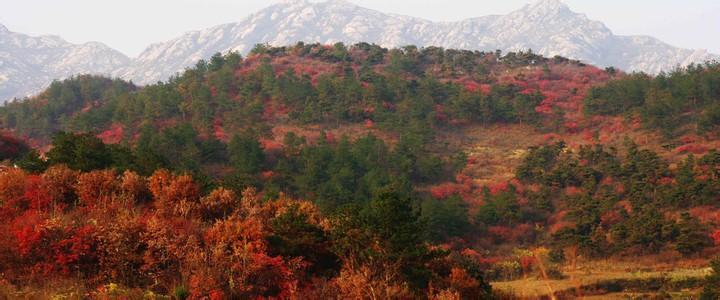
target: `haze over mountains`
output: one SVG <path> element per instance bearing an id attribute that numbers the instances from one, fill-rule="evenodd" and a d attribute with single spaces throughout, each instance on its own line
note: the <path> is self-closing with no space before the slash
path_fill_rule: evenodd
<path id="1" fill-rule="evenodd" d="M 33 37 L 23 34 L 12 32 L 0 24 L 0 103 L 15 97 L 22 97 L 40 90 L 54 80 L 68 77 L 74 74 L 91 73 L 109 74 L 130 63 L 131 59 L 119 52 L 101 43 L 95 42 L 90 42 L 82 44 L 72 44 L 57 36 L 45 36 Z"/>
<path id="2" fill-rule="evenodd" d="M 588 19 L 585 15 L 574 12 L 559 0 L 542 0 L 505 15 L 493 15 L 452 22 L 434 22 L 418 18 L 388 14 L 360 7 L 346 1 L 338 0 L 316 3 L 303 0 L 284 1 L 253 14 L 236 23 L 230 23 L 187 33 L 172 40 L 151 45 L 136 58 L 130 58 L 100 43 L 71 44 L 55 36 L 32 37 L 9 31 L 0 25 L 0 100 L 26 96 L 40 90 L 54 80 L 80 73 L 95 73 L 116 76 L 142 84 L 165 80 L 170 76 L 217 52 L 238 51 L 245 54 L 256 44 L 286 45 L 298 42 L 343 43 L 369 42 L 388 47 L 412 45 L 491 51 L 498 49 L 509 51 L 529 49 L 546 56 L 559 55 L 577 59 L 600 66 L 613 66 L 626 70 L 634 70 L 655 73 L 682 65 L 714 59 L 719 57 L 704 50 L 679 49 L 651 37 L 614 35 L 603 23 Z"/>

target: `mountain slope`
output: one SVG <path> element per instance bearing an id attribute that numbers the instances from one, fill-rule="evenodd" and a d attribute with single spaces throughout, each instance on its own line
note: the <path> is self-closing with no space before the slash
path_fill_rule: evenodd
<path id="1" fill-rule="evenodd" d="M 0 99 L 6 100 L 15 97 L 22 97 L 39 91 L 47 86 L 52 80 L 65 78 L 75 74 L 90 73 L 108 74 L 119 67 L 128 64 L 130 59 L 121 53 L 110 48 L 103 44 L 95 42 L 90 42 L 78 45 L 70 43 L 56 36 L 44 36 L 34 37 L 9 31 L 6 27 L 0 25 Z"/>
<path id="2" fill-rule="evenodd" d="M 383 49 L 365 43 L 349 47 L 316 45 L 261 47 L 243 59 L 234 53 L 216 57 L 170 81 L 141 87 L 97 76 L 80 76 L 54 83 L 39 96 L 0 107 L 0 154 L 31 173 L 12 168 L 0 169 L 0 213 L 7 221 L 0 224 L 0 271 L 20 287 L 28 270 L 57 266 L 77 271 L 80 286 L 90 281 L 94 290 L 113 282 L 133 282 L 104 275 L 127 272 L 140 293 L 170 293 L 157 287 L 183 282 L 182 274 L 209 274 L 190 282 L 245 282 L 244 286 L 219 284 L 213 295 L 247 298 L 258 281 L 227 279 L 228 268 L 213 263 L 265 256 L 227 250 L 229 242 L 251 229 L 259 247 L 239 245 L 236 249 L 269 249 L 275 261 L 304 267 L 293 273 L 283 265 L 244 264 L 239 271 L 280 269 L 285 274 L 302 274 L 289 284 L 299 287 L 297 298 L 362 298 L 354 295 L 325 296 L 346 288 L 327 286 L 347 279 L 345 271 L 368 255 L 346 255 L 373 243 L 369 265 L 383 270 L 397 266 L 397 260 L 417 262 L 412 256 L 388 255 L 384 236 L 403 242 L 408 232 L 434 248 L 433 261 L 417 263 L 412 274 L 434 271 L 432 289 L 470 281 L 467 299 L 480 299 L 476 281 L 491 280 L 522 297 L 543 297 L 548 274 L 535 263 L 547 261 L 553 273 L 552 285 L 560 296 L 574 295 L 577 284 L 562 277 L 580 278 L 586 292 L 604 284 L 653 292 L 664 282 L 690 290 L 698 290 L 706 258 L 720 252 L 720 190 L 720 63 L 655 77 L 614 72 L 560 57 L 548 58 L 522 51 L 499 57 L 494 53 L 428 48 Z M 392 268 L 393 276 L 369 276 L 408 287 L 407 299 L 423 298 L 430 285 L 413 288 Z M 41 150 L 50 148 L 43 162 L 38 153 L 20 151 L 12 136 L 22 137 Z M 42 280 L 67 284 L 68 272 L 48 268 Z M 386 229 L 397 220 L 406 220 L 419 226 Z M 261 282 L 273 283 L 288 276 L 260 275 Z M 365 228 L 379 228 L 390 235 L 369 235 Z M 192 283 L 193 295 L 205 293 Z M 292 198 L 308 200 L 286 206 Z M 79 256 L 65 255 L 79 247 Z"/>
<path id="3" fill-rule="evenodd" d="M 225 24 L 203 30 L 191 32 L 167 42 L 151 45 L 127 68 L 118 71 L 114 74 L 143 84 L 161 80 L 193 64 L 199 59 L 210 57 L 213 53 L 234 50 L 246 54 L 256 43 L 268 43 L 272 45 L 282 45 L 293 44 L 299 41 L 325 43 L 344 42 L 348 43 L 365 42 L 376 43 L 387 48 L 407 45 L 434 46 L 491 51 L 498 49 L 505 51 L 515 51 L 529 48 L 545 56 L 559 55 L 579 59 L 600 66 L 613 66 L 628 70 L 637 70 L 654 73 L 681 65 L 712 59 L 717 57 L 706 52 L 676 48 L 651 37 L 637 36 L 616 36 L 600 22 L 591 20 L 584 15 L 573 12 L 559 0 L 541 0 L 504 16 L 489 16 L 454 22 L 433 22 L 417 18 L 388 14 L 360 7 L 341 0 L 333 0 L 320 3 L 305 1 L 288 1 L 271 6 L 236 23 Z"/>
<path id="4" fill-rule="evenodd" d="M 604 24 L 572 11 L 559 0 L 541 0 L 506 15 L 493 15 L 453 22 L 434 22 L 422 19 L 384 13 L 360 7 L 342 0 L 334 0 L 318 3 L 302 0 L 289 0 L 269 7 L 238 21 L 188 33 L 169 41 L 151 45 L 134 60 L 99 43 L 75 45 L 53 36 L 32 37 L 11 32 L 0 24 L 0 100 L 21 97 L 37 92 L 54 80 L 80 73 L 96 73 L 109 74 L 143 84 L 162 81 L 203 59 L 207 59 L 215 53 L 235 50 L 245 54 L 256 44 L 287 45 L 302 41 L 307 43 L 364 42 L 375 43 L 385 47 L 397 47 L 406 45 L 433 46 L 489 51 L 515 51 L 529 48 L 545 56 L 558 55 L 581 60 L 599 66 L 613 66 L 626 70 L 635 70 L 656 73 L 692 63 L 719 58 L 703 50 L 680 49 L 648 36 L 616 36 Z"/>

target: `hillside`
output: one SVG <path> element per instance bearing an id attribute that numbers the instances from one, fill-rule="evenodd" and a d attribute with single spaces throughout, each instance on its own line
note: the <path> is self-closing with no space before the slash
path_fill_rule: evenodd
<path id="1" fill-rule="evenodd" d="M 330 44 L 341 42 L 348 44 L 366 42 L 394 48 L 407 45 L 430 46 L 473 50 L 514 52 L 531 50 L 548 57 L 559 55 L 603 67 L 611 66 L 627 71 L 641 71 L 653 74 L 719 57 L 704 50 L 681 49 L 649 36 L 617 36 L 602 23 L 576 12 L 559 0 L 540 0 L 504 15 L 492 15 L 451 22 L 434 22 L 418 18 L 389 14 L 361 7 L 346 1 L 331 0 L 323 2 L 304 1 L 282 1 L 245 17 L 235 22 L 189 32 L 167 41 L 159 41 L 147 47 L 138 57 L 130 58 L 100 43 L 70 44 L 54 36 L 33 37 L 9 31 L 0 24 L 0 55 L 3 59 L 0 69 L 0 101 L 4 102 L 14 97 L 20 98 L 40 91 L 56 79 L 64 79 L 76 74 L 107 74 L 144 85 L 163 81 L 193 65 L 200 59 L 208 60 L 215 53 L 233 51 L 245 55 L 258 43 L 280 46 L 289 45 L 299 42 Z"/>
<path id="2" fill-rule="evenodd" d="M 0 120 L 13 150 L 3 155 L 21 168 L 0 173 L 0 213 L 9 221 L 0 233 L 0 266 L 0 286 L 25 297 L 28 289 L 65 293 L 60 287 L 71 284 L 88 296 L 189 293 L 192 297 L 376 297 L 380 298 L 509 297 L 502 292 L 540 277 L 532 286 L 557 286 L 558 296 L 582 292 L 577 282 L 599 294 L 605 284 L 646 292 L 702 287 L 704 271 L 720 240 L 719 130 L 720 120 L 720 67 L 716 64 L 697 65 L 654 77 L 599 68 L 562 57 L 547 58 L 530 52 L 485 52 L 409 47 L 390 49 L 364 43 L 349 46 L 300 43 L 289 47 L 256 46 L 246 58 L 236 53 L 218 54 L 166 82 L 140 87 L 124 81 L 84 75 L 56 82 L 36 97 L 0 107 Z M 661 263 L 592 275 L 597 261 L 615 261 L 627 257 L 657 257 Z M 689 275 L 678 283 L 665 277 L 667 270 Z M 41 153 L 26 150 L 10 135 L 20 137 Z M 30 283 L 27 274 L 51 280 Z"/>

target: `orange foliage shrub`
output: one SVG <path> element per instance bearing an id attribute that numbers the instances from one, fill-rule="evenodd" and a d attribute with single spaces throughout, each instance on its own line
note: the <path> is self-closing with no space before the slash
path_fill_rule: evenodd
<path id="1" fill-rule="evenodd" d="M 64 165 L 56 165 L 50 167 L 43 173 L 42 177 L 45 183 L 51 188 L 47 189 L 55 202 L 59 203 L 70 204 L 75 201 L 75 185 L 79 176 L 79 172 L 72 170 Z"/>
<path id="2" fill-rule="evenodd" d="M 124 212 L 114 216 L 114 222 L 107 222 L 98 224 L 97 237 L 99 275 L 101 278 L 128 286 L 137 286 L 149 283 L 149 273 L 141 271 L 144 266 L 146 257 L 144 252 L 146 245 L 143 239 L 145 227 L 142 217 L 133 215 L 129 212 L 123 211 Z"/>
<path id="3" fill-rule="evenodd" d="M 9 206 L 19 205 L 21 200 L 24 195 L 25 187 L 25 172 L 19 169 L 11 169 L 6 172 L 0 174 L 0 205 Z"/>
<path id="4" fill-rule="evenodd" d="M 125 171 L 120 179 L 120 184 L 119 188 L 123 198 L 125 200 L 131 204 L 135 203 L 136 201 L 140 201 L 146 198 L 149 192 L 145 178 L 132 171 Z"/>
<path id="5" fill-rule="evenodd" d="M 172 175 L 168 170 L 158 170 L 148 178 L 148 187 L 155 200 L 155 207 L 163 214 L 169 214 L 186 217 L 195 212 L 199 201 L 200 193 L 199 187 L 192 179 L 189 175 L 182 175 L 178 176 Z"/>
<path id="6" fill-rule="evenodd" d="M 408 286 L 399 282 L 398 278 L 399 274 L 392 267 L 386 268 L 371 268 L 367 266 L 363 266 L 358 268 L 352 268 L 345 266 L 341 271 L 339 276 L 334 279 L 334 283 L 337 285 L 339 298 L 346 299 L 408 299 L 413 298 Z"/>
<path id="7" fill-rule="evenodd" d="M 450 285 L 452 289 L 456 291 L 461 295 L 465 295 L 469 296 L 481 294 L 480 287 L 480 283 L 476 279 L 472 277 L 463 269 L 457 267 L 453 267 L 450 274 L 449 279 Z"/>
<path id="8" fill-rule="evenodd" d="M 116 174 L 114 170 L 98 170 L 82 174 L 78 177 L 78 181 L 76 185 L 76 189 L 80 204 L 91 207 L 97 205 L 103 206 L 113 201 L 120 188 L 118 183 L 116 180 Z"/>
<path id="9" fill-rule="evenodd" d="M 222 188 L 214 190 L 208 195 L 200 199 L 201 215 L 204 220 L 211 220 L 221 219 L 230 215 L 234 209 L 240 206 L 240 203 L 233 191 Z"/>
<path id="10" fill-rule="evenodd" d="M 218 274 L 214 274 L 216 280 L 235 283 L 230 290 L 234 297 L 245 298 L 266 297 L 270 296 L 284 298 L 296 293 L 297 285 L 295 271 L 302 268 L 302 264 L 295 261 L 286 262 L 282 257 L 272 257 L 267 254 L 267 247 L 263 225 L 253 218 L 240 219 L 238 216 L 216 222 L 203 236 L 204 242 L 210 247 L 208 253 L 208 263 L 216 270 L 224 270 Z"/>
<path id="11" fill-rule="evenodd" d="M 186 270 L 180 267 L 181 262 L 187 262 L 188 265 L 199 264 L 201 253 L 202 229 L 197 226 L 200 225 L 188 219 L 176 218 L 168 219 L 155 214 L 145 221 L 145 226 L 140 238 L 144 243 L 143 263 L 140 269 L 143 273 L 148 275 L 151 281 L 166 283 L 180 282 L 183 275 L 188 275 Z M 171 290 L 173 286 L 164 286 L 164 290 Z"/>

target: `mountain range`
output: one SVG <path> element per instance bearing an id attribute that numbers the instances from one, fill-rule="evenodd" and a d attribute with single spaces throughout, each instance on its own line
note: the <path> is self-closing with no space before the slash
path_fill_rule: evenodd
<path id="1" fill-rule="evenodd" d="M 120 68 L 129 64 L 131 59 L 119 52 L 101 43 L 95 42 L 90 42 L 78 45 L 70 43 L 57 36 L 45 36 L 33 37 L 23 34 L 12 32 L 0 24 L 0 102 L 16 97 L 23 97 L 38 91 L 48 85 L 52 80 L 65 78 L 74 74 L 91 73 L 109 74 Z"/>
<path id="2" fill-rule="evenodd" d="M 600 66 L 613 66 L 624 70 L 656 73 L 676 67 L 719 58 L 704 50 L 680 49 L 649 36 L 616 36 L 602 23 L 575 12 L 559 0 L 541 0 L 525 6 L 506 15 L 492 15 L 453 22 L 434 22 L 418 18 L 384 13 L 358 6 L 343 0 L 332 0 L 318 3 L 305 0 L 289 0 L 270 6 L 237 22 L 186 33 L 172 40 L 150 45 L 137 58 L 131 58 L 101 43 L 93 42 L 77 45 L 69 43 L 56 36 L 33 37 L 12 32 L 0 24 L 0 100 L 21 97 L 37 92 L 54 80 L 80 73 L 92 73 L 109 75 L 145 84 L 164 80 L 187 67 L 218 52 L 236 51 L 247 54 L 255 44 L 288 45 L 299 41 L 326 43 L 343 42 L 347 43 L 366 42 L 375 43 L 385 47 L 412 45 L 491 51 L 498 49 L 505 51 L 529 49 L 546 56 L 560 55 Z"/>

